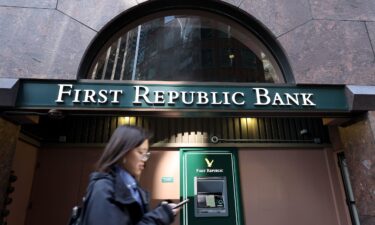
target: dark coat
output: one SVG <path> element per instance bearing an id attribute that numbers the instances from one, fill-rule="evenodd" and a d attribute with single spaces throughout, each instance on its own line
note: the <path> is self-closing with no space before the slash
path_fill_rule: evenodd
<path id="1" fill-rule="evenodd" d="M 167 225 L 173 222 L 174 218 L 171 208 L 167 205 L 162 205 L 149 212 L 149 194 L 140 188 L 140 192 L 144 205 L 144 213 L 138 202 L 132 197 L 131 193 L 119 176 L 111 173 L 101 173 L 95 172 L 90 175 L 90 179 L 89 188 L 91 184 L 92 191 L 87 203 L 87 207 L 84 214 L 83 223 L 85 225 Z"/>

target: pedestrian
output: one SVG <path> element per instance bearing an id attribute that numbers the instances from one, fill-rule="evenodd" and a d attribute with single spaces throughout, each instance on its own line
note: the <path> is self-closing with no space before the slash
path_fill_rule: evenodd
<path id="1" fill-rule="evenodd" d="M 149 147 L 149 143 L 150 135 L 144 130 L 135 126 L 120 126 L 114 132 L 105 148 L 103 153 L 98 161 L 96 171 L 91 174 L 89 183 L 88 192 L 92 192 L 88 195 L 87 203 L 82 222 L 83 225 L 165 225 L 171 224 L 179 210 L 173 208 L 177 205 L 173 203 L 163 204 L 152 210 L 149 209 L 149 194 L 137 185 L 146 163 L 150 156 Z"/>

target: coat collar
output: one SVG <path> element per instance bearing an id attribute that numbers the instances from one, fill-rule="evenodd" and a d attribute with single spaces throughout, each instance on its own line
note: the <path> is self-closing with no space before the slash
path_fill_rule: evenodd
<path id="1" fill-rule="evenodd" d="M 133 198 L 130 190 L 124 183 L 119 175 L 113 171 L 112 171 L 108 173 L 103 173 L 95 172 L 91 175 L 90 180 L 92 182 L 96 180 L 103 179 L 109 179 L 113 184 L 114 191 L 113 196 L 115 201 L 121 204 L 126 205 L 134 203 L 138 204 L 136 200 Z M 148 192 L 139 187 L 138 188 L 138 189 L 145 207 L 147 211 L 149 205 L 149 198 L 150 196 Z"/>
<path id="2" fill-rule="evenodd" d="M 114 177 L 114 199 L 117 201 L 122 204 L 128 204 L 135 203 L 139 204 L 132 196 L 130 189 L 126 186 L 121 178 L 118 173 L 112 173 Z M 144 207 L 148 209 L 149 203 L 149 193 L 138 186 L 138 190 L 141 196 Z"/>

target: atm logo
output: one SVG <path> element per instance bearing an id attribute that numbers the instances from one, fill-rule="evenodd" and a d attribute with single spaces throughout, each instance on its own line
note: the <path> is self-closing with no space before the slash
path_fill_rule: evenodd
<path id="1" fill-rule="evenodd" d="M 209 161 L 206 157 L 205 160 L 206 162 L 208 167 L 211 168 L 214 161 L 214 160 Z"/>

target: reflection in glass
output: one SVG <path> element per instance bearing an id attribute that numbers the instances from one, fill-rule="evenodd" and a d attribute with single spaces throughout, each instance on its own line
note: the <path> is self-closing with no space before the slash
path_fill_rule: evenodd
<path id="1" fill-rule="evenodd" d="M 229 25 L 207 17 L 197 16 L 174 15 L 157 18 L 141 24 L 122 34 L 106 48 L 102 50 L 96 61 L 91 66 L 90 73 L 87 78 L 92 79 L 115 80 L 147 80 L 168 81 L 245 82 L 280 83 L 283 79 L 272 58 L 259 41 L 247 40 L 243 37 L 249 36 Z"/>

